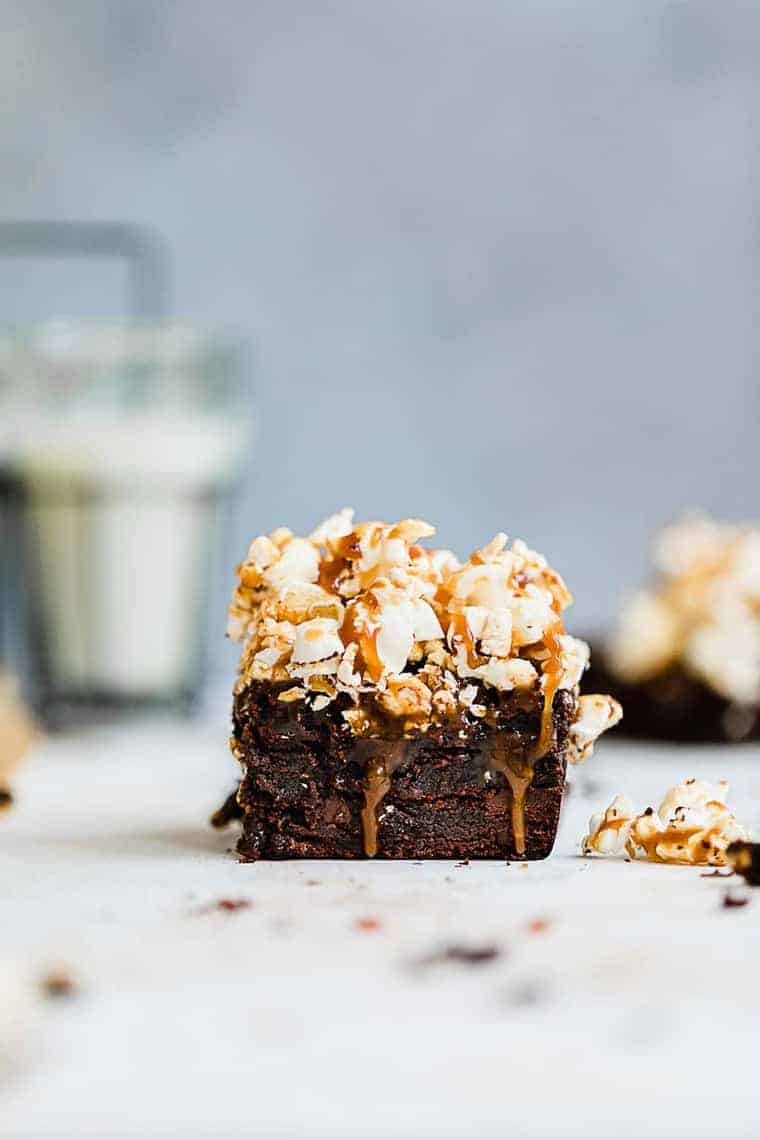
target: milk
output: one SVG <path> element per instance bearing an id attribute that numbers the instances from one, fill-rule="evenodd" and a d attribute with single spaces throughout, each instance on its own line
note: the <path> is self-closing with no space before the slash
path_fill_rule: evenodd
<path id="1" fill-rule="evenodd" d="M 39 633 L 39 658 L 45 673 L 44 687 L 61 696 L 116 699 L 163 698 L 190 692 L 197 681 L 207 617 L 208 579 L 223 520 L 225 501 L 239 467 L 244 443 L 242 427 L 212 414 L 146 410 L 127 413 L 106 412 L 69 417 L 59 423 L 40 423 L 15 446 L 11 464 L 22 490 L 27 584 Z"/>

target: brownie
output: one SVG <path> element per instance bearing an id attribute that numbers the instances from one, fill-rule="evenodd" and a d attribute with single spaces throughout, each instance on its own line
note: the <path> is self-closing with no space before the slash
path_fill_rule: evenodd
<path id="1" fill-rule="evenodd" d="M 602 694 L 580 698 L 579 681 L 588 661 L 588 646 L 566 632 L 562 614 L 572 600 L 567 585 L 541 554 L 501 531 L 462 562 L 450 551 L 421 546 L 436 530 L 421 518 L 354 523 L 352 509 L 343 507 L 304 538 L 283 527 L 255 538 L 236 570 L 237 583 L 228 613 L 228 636 L 243 644 L 234 695 L 232 750 L 244 773 L 239 787 L 212 818 L 216 827 L 241 817 L 240 857 L 245 860 L 284 858 L 545 858 L 553 849 L 568 764 L 588 757 L 598 737 L 621 718 L 620 706 Z"/>
<path id="2" fill-rule="evenodd" d="M 342 714 L 348 699 L 342 695 L 322 711 L 315 711 L 304 701 L 284 702 L 277 699 L 287 685 L 253 681 L 240 689 L 234 700 L 232 749 L 244 772 L 235 801 L 227 801 L 215 821 L 222 824 L 242 812 L 242 832 L 237 849 L 242 860 L 293 858 L 361 858 L 367 855 L 392 859 L 455 858 L 543 859 L 550 854 L 555 840 L 565 779 L 570 726 L 576 711 L 576 696 L 560 689 L 553 699 L 551 744 L 543 749 L 541 693 L 489 693 L 484 717 L 464 713 L 412 736 L 398 736 L 389 718 L 383 737 L 357 737 L 350 732 Z"/>
<path id="3" fill-rule="evenodd" d="M 625 707 L 625 716 L 617 730 L 619 734 L 640 739 L 690 743 L 726 743 L 760 740 L 760 705 L 742 705 L 728 701 L 677 664 L 645 681 L 622 682 L 607 664 L 603 647 L 594 645 L 592 655 L 592 663 L 582 682 L 583 690 L 589 692 L 607 692 Z"/>

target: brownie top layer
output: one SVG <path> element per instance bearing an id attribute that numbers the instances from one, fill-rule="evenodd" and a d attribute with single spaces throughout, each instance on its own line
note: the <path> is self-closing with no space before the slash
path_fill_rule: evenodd
<path id="1" fill-rule="evenodd" d="M 651 585 L 634 596 L 624 609 L 609 647 L 607 665 L 613 675 L 626 684 L 639 684 L 681 669 L 724 700 L 746 705 L 760 703 L 760 525 L 751 523 L 735 524 L 719 523 L 705 516 L 693 515 L 663 530 L 655 545 L 655 576 Z"/>
<path id="2" fill-rule="evenodd" d="M 435 533 L 430 524 L 411 518 L 391 525 L 375 521 L 354 526 L 352 511 L 344 510 L 326 520 L 305 539 L 283 528 L 255 539 L 238 571 L 239 583 L 230 609 L 229 636 L 244 643 L 237 691 L 255 681 L 277 684 L 279 702 L 305 701 L 318 712 L 340 698 L 341 715 L 353 736 L 411 736 L 452 720 L 464 708 L 473 718 L 489 716 L 489 693 L 519 693 L 539 695 L 544 712 L 537 754 L 548 749 L 551 739 L 551 712 L 555 695 L 562 690 L 575 693 L 589 657 L 587 644 L 566 634 L 561 615 L 572 599 L 566 585 L 543 557 L 518 540 L 507 549 L 507 536 L 501 533 L 462 564 L 450 551 L 423 548 L 419 542 Z M 597 735 L 620 717 L 619 707 L 608 698 L 590 697 L 577 704 L 586 755 Z"/>

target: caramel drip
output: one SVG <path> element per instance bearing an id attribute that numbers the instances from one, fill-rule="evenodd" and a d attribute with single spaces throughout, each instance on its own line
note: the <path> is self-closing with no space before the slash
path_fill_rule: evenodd
<path id="1" fill-rule="evenodd" d="M 406 743 L 403 739 L 390 744 L 386 741 L 378 742 L 367 741 L 366 743 L 375 754 L 369 754 L 366 764 L 364 786 L 365 804 L 361 811 L 364 850 L 367 857 L 372 858 L 377 854 L 377 809 L 390 789 L 392 774 L 404 761 L 406 753 Z"/>
<path id="2" fill-rule="evenodd" d="M 361 554 L 360 542 L 359 537 L 355 530 L 334 541 L 330 544 L 334 556 L 346 560 L 356 560 L 360 558 Z"/>
<path id="3" fill-rule="evenodd" d="M 331 594 L 335 593 L 336 582 L 346 565 L 346 561 L 339 557 L 324 560 L 320 563 L 318 579 L 318 584 L 327 592 Z"/>
<path id="4" fill-rule="evenodd" d="M 354 531 L 349 534 L 328 542 L 328 549 L 331 556 L 320 561 L 318 584 L 329 593 L 334 593 L 337 579 L 346 568 L 350 562 L 360 557 L 359 539 Z"/>
<path id="5" fill-rule="evenodd" d="M 554 743 L 553 704 L 562 679 L 561 650 L 559 638 L 563 631 L 562 623 L 558 622 L 545 634 L 544 643 L 550 655 L 542 666 L 544 702 L 541 717 L 540 734 L 533 753 L 533 759 L 539 759 L 550 751 Z"/>
<path id="6" fill-rule="evenodd" d="M 380 631 L 379 626 L 369 632 L 357 619 L 356 605 L 349 604 L 346 608 L 344 620 L 340 630 L 340 637 L 344 645 L 355 643 L 358 647 L 356 666 L 360 672 L 366 671 L 373 682 L 377 683 L 383 675 L 383 665 L 377 650 L 377 638 Z M 370 603 L 371 595 L 366 600 L 365 604 Z"/>
<path id="7" fill-rule="evenodd" d="M 465 615 L 458 613 L 450 614 L 449 632 L 460 638 L 466 649 L 468 662 L 471 668 L 475 668 L 480 662 L 476 651 L 475 646 Z"/>
<path id="8" fill-rule="evenodd" d="M 533 768 L 531 762 L 509 755 L 503 734 L 496 730 L 493 739 L 493 752 L 491 758 L 491 768 L 503 774 L 509 786 L 511 795 L 511 816 L 513 837 L 516 853 L 520 856 L 525 855 L 525 798 L 533 777 Z"/>
<path id="9" fill-rule="evenodd" d="M 370 762 L 367 767 L 364 786 L 365 804 L 361 812 L 364 849 L 366 856 L 372 858 L 377 854 L 377 809 L 391 786 L 391 779 L 383 763 Z"/>

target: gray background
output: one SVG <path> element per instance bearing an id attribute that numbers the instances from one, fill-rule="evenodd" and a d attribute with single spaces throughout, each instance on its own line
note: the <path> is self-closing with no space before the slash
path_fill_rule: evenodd
<path id="1" fill-rule="evenodd" d="M 5 0 L 0 41 L 0 191 L 4 218 L 127 219 L 152 223 L 166 236 L 174 257 L 176 315 L 245 332 L 255 343 L 260 433 L 251 461 L 254 480 L 242 529 L 247 535 L 283 522 L 299 528 L 347 501 L 369 516 L 423 515 L 440 524 L 440 540 L 466 551 L 502 528 L 546 550 L 576 591 L 576 629 L 605 618 L 643 571 L 649 530 L 687 505 L 701 505 L 730 516 L 755 513 L 758 469 L 755 371 L 760 343 L 757 209 L 760 5 L 727 2 L 469 3 L 453 0 L 100 2 Z M 54 314 L 110 316 L 120 308 L 120 271 L 0 264 L 2 318 L 20 322 Z"/>

